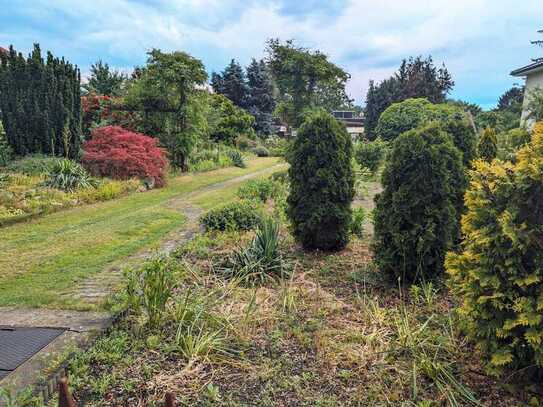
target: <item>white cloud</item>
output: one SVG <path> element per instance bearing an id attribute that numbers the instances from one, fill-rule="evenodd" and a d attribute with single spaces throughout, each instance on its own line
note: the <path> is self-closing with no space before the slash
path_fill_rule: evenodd
<path id="1" fill-rule="evenodd" d="M 294 38 L 304 45 L 318 48 L 330 55 L 331 59 L 349 71 L 353 77 L 348 87 L 352 95 L 361 101 L 370 78 L 379 80 L 389 76 L 402 58 L 412 55 L 434 55 L 437 63 L 444 60 L 456 79 L 458 96 L 481 100 L 493 100 L 513 81 L 507 72 L 528 60 L 536 50 L 528 43 L 539 27 L 537 17 L 540 13 L 540 0 L 528 0 L 513 3 L 509 0 L 380 0 L 351 0 L 334 12 L 319 12 L 303 15 L 282 12 L 284 4 L 275 1 L 195 0 L 159 1 L 99 0 L 78 3 L 68 0 L 44 1 L 31 2 L 35 20 L 43 9 L 45 16 L 63 15 L 69 33 L 64 38 L 62 30 L 43 33 L 59 54 L 69 55 L 70 48 L 76 56 L 93 54 L 91 60 L 101 59 L 115 61 L 122 65 L 143 63 L 145 50 L 156 47 L 168 50 L 185 49 L 201 59 L 212 69 L 221 69 L 231 57 L 247 63 L 251 57 L 262 57 L 265 40 L 271 37 Z M 22 8 L 17 12 L 31 14 L 27 2 L 25 12 Z M 10 36 L 17 36 L 17 32 L 10 32 Z M 38 31 L 32 26 L 30 32 Z"/>

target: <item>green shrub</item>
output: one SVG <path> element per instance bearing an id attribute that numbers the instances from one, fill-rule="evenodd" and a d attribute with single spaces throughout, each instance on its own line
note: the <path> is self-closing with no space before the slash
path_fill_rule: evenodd
<path id="1" fill-rule="evenodd" d="M 219 145 L 215 148 L 200 148 L 193 152 L 189 158 L 189 170 L 195 172 L 203 172 L 213 170 L 215 169 L 228 167 L 234 165 L 228 154 L 230 148 Z"/>
<path id="2" fill-rule="evenodd" d="M 261 222 L 254 238 L 248 247 L 235 250 L 219 270 L 230 278 L 236 278 L 246 284 L 262 283 L 277 277 L 283 277 L 285 271 L 283 259 L 279 249 L 280 242 L 279 231 L 279 223 L 271 218 L 265 217 Z"/>
<path id="3" fill-rule="evenodd" d="M 478 153 L 480 158 L 484 160 L 489 162 L 496 158 L 498 150 L 498 142 L 495 130 L 493 128 L 487 127 L 483 132 L 479 140 L 477 147 Z"/>
<path id="4" fill-rule="evenodd" d="M 125 291 L 127 308 L 136 314 L 143 311 L 150 329 L 155 329 L 160 327 L 166 316 L 166 307 L 169 301 L 172 299 L 177 282 L 177 277 L 176 273 L 178 266 L 174 259 L 163 256 L 157 256 L 144 262 L 140 268 L 126 271 L 127 280 Z"/>
<path id="5" fill-rule="evenodd" d="M 237 150 L 228 150 L 227 154 L 234 166 L 242 168 L 246 168 L 246 164 L 244 160 L 243 156 L 241 152 Z"/>
<path id="6" fill-rule="evenodd" d="M 374 140 L 376 141 L 364 142 L 359 143 L 356 147 L 355 156 L 357 161 L 360 166 L 369 169 L 373 174 L 377 171 L 384 158 L 386 151 L 386 143 L 379 139 Z"/>
<path id="7" fill-rule="evenodd" d="M 385 141 L 392 141 L 402 133 L 416 128 L 431 121 L 445 122 L 455 116 L 460 117 L 464 116 L 461 109 L 449 104 L 433 104 L 426 99 L 422 98 L 408 99 L 391 105 L 381 114 L 376 129 L 376 134 Z"/>
<path id="8" fill-rule="evenodd" d="M 458 236 L 458 211 L 466 185 L 466 180 L 460 152 L 453 144 L 450 136 L 441 130 L 436 122 L 424 127 L 407 132 L 401 135 L 394 141 L 386 162 L 382 178 L 384 191 L 375 197 L 376 207 L 374 213 L 375 236 L 373 246 L 376 261 L 382 272 L 395 277 L 399 277 L 404 281 L 413 281 L 439 275 L 442 271 L 446 251 L 451 248 Z"/>
<path id="9" fill-rule="evenodd" d="M 255 200 L 265 202 L 269 199 L 273 197 L 275 188 L 274 182 L 269 179 L 261 179 L 257 180 L 252 180 L 248 181 L 238 188 L 237 196 L 241 199 Z"/>
<path id="10" fill-rule="evenodd" d="M 140 181 L 136 179 L 127 180 L 123 181 L 119 180 L 108 180 L 104 179 L 94 188 L 81 189 L 75 192 L 74 193 L 78 201 L 84 203 L 91 203 L 111 200 L 137 190 L 142 186 Z"/>
<path id="11" fill-rule="evenodd" d="M 351 204 L 354 194 L 354 177 L 351 165 L 353 151 L 351 138 L 343 126 L 338 123 L 331 115 L 323 111 L 318 111 L 308 115 L 305 121 L 299 129 L 288 158 L 290 165 L 289 171 L 290 191 L 288 198 L 288 216 L 292 224 L 293 235 L 307 249 L 339 250 L 345 247 L 349 238 L 349 227 L 351 223 Z"/>
<path id="12" fill-rule="evenodd" d="M 463 113 L 456 113 L 447 119 L 440 122 L 444 131 L 446 131 L 452 138 L 454 145 L 461 151 L 463 163 L 465 167 L 469 168 L 472 161 L 477 157 L 477 136 L 474 128 Z"/>
<path id="13" fill-rule="evenodd" d="M 279 170 L 281 171 L 277 171 L 271 174 L 270 178 L 273 182 L 286 183 L 289 181 L 288 178 L 288 170 Z"/>
<path id="14" fill-rule="evenodd" d="M 95 187 L 96 183 L 89 175 L 85 169 L 79 164 L 71 160 L 65 159 L 57 160 L 48 173 L 44 183 L 46 186 L 66 191 L 72 191 L 76 189 L 83 188 Z"/>
<path id="15" fill-rule="evenodd" d="M 467 212 L 462 221 L 463 244 L 461 253 L 449 253 L 447 257 L 447 271 L 450 276 L 449 284 L 453 292 L 460 300 L 459 314 L 466 332 L 484 354 L 489 372 L 497 374 L 503 372 L 505 368 L 518 369 L 531 367 L 532 371 L 543 368 L 543 255 L 541 248 L 543 237 L 543 124 L 536 127 L 532 142 L 517 153 L 516 163 L 496 161 L 491 162 L 477 161 L 471 177 L 471 185 L 466 195 Z"/>
<path id="16" fill-rule="evenodd" d="M 258 224 L 260 220 L 260 214 L 254 203 L 249 201 L 242 201 L 240 202 L 233 202 L 211 210 L 209 211 L 201 217 L 200 222 L 207 231 L 242 230 L 250 230 L 255 228 Z"/>
<path id="17" fill-rule="evenodd" d="M 531 138 L 530 133 L 526 129 L 522 128 L 516 128 L 504 133 L 497 136 L 498 140 L 498 152 L 497 157 L 503 160 L 514 161 L 515 159 L 516 152 L 530 142 Z"/>
<path id="18" fill-rule="evenodd" d="M 243 151 L 248 150 L 248 149 L 257 147 L 257 142 L 254 140 L 244 135 L 241 135 L 236 138 L 236 142 L 235 143 L 237 148 Z"/>
<path id="19" fill-rule="evenodd" d="M 6 166 L 6 169 L 12 172 L 21 173 L 27 175 L 41 175 L 46 174 L 51 171 L 51 170 L 58 160 L 58 158 L 50 156 L 40 155 L 30 155 L 20 159 L 12 161 Z"/>
<path id="20" fill-rule="evenodd" d="M 259 157 L 267 157 L 271 154 L 270 153 L 267 148 L 260 146 L 259 146 L 252 149 L 250 151 Z"/>
<path id="21" fill-rule="evenodd" d="M 364 208 L 361 207 L 353 209 L 352 218 L 350 229 L 350 232 L 354 235 L 359 237 L 363 237 L 364 233 L 364 224 L 366 217 L 366 212 Z"/>
<path id="22" fill-rule="evenodd" d="M 289 141 L 283 138 L 275 137 L 270 137 L 265 140 L 265 146 L 268 150 L 270 156 L 277 157 L 286 157 L 290 145 Z"/>

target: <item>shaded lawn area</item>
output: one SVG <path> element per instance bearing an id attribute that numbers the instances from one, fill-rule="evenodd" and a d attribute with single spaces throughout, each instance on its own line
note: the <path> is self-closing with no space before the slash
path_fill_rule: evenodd
<path id="1" fill-rule="evenodd" d="M 58 294 L 71 288 L 86 277 L 120 261 L 144 248 L 157 244 L 168 233 L 182 225 L 184 221 L 183 214 L 169 206 L 169 201 L 207 186 L 272 167 L 278 163 L 278 158 L 259 158 L 249 161 L 246 169 L 234 167 L 221 169 L 204 173 L 183 175 L 170 180 L 166 188 L 131 195 L 112 201 L 62 211 L 31 222 L 1 228 L 0 254 L 0 306 L 58 306 L 64 303 Z"/>

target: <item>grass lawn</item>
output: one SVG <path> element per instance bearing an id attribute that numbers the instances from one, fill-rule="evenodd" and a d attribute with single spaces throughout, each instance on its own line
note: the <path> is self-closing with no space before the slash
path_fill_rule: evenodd
<path id="1" fill-rule="evenodd" d="M 86 277 L 122 260 L 144 248 L 156 244 L 169 232 L 181 226 L 184 221 L 183 214 L 169 206 L 169 201 L 213 184 L 270 168 L 280 161 L 276 158 L 258 158 L 248 162 L 248 167 L 244 169 L 233 167 L 203 173 L 183 175 L 170 180 L 166 188 L 131 195 L 112 201 L 62 211 L 31 222 L 18 224 L 0 229 L 2 236 L 0 243 L 0 306 L 57 306 L 64 305 L 58 294 L 73 287 Z M 219 191 L 210 192 L 215 203 L 222 199 Z M 198 203 L 206 204 L 197 194 L 191 194 L 191 199 Z M 227 190 L 235 188 L 229 184 Z"/>

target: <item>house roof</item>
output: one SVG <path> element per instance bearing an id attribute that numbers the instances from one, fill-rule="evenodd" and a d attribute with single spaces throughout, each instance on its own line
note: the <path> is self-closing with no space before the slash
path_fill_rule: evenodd
<path id="1" fill-rule="evenodd" d="M 525 76 L 531 73 L 537 72 L 539 71 L 543 71 L 543 60 L 537 60 L 531 64 L 515 70 L 510 73 L 513 76 Z"/>
<path id="2" fill-rule="evenodd" d="M 7 54 L 9 52 L 8 49 L 4 48 L 0 46 L 0 53 L 5 53 Z"/>

